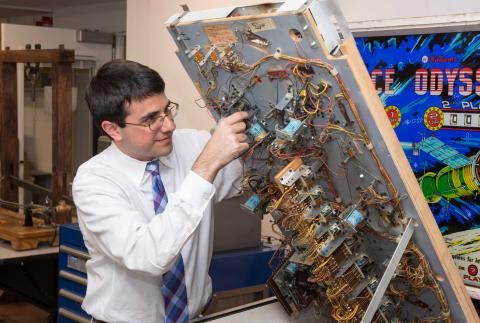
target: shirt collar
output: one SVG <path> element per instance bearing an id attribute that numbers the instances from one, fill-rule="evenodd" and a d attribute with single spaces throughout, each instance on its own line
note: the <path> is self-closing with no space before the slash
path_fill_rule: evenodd
<path id="1" fill-rule="evenodd" d="M 160 163 L 169 168 L 174 168 L 174 154 L 175 146 L 173 146 L 172 152 L 168 155 L 164 156 L 160 156 L 159 159 Z"/>
<path id="2" fill-rule="evenodd" d="M 141 161 L 131 157 L 122 152 L 116 145 L 114 142 L 105 150 L 107 154 L 112 161 L 111 165 L 116 168 L 124 172 L 139 188 L 145 175 L 146 167 L 148 161 Z M 168 154 L 170 155 L 160 157 L 159 160 L 162 164 L 169 168 L 173 168 L 172 153 Z"/>

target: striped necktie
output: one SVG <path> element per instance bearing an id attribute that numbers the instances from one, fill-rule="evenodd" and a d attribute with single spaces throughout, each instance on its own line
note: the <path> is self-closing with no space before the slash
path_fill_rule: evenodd
<path id="1" fill-rule="evenodd" d="M 189 320 L 187 292 L 185 283 L 184 266 L 182 256 L 179 255 L 175 264 L 168 272 L 163 275 L 163 279 L 162 294 L 164 298 L 165 308 L 165 323 L 184 322 L 188 322 Z M 155 214 L 163 213 L 168 202 L 166 191 L 160 176 L 158 160 L 155 160 L 147 163 L 146 170 L 152 174 L 152 189 Z"/>

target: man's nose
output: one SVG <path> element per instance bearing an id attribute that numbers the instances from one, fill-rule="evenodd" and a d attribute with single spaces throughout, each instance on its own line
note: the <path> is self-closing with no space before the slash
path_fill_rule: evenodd
<path id="1" fill-rule="evenodd" d="M 171 118 L 167 116 L 167 117 L 164 118 L 162 126 L 161 131 L 166 132 L 173 131 L 176 127 L 176 125 L 174 119 Z"/>

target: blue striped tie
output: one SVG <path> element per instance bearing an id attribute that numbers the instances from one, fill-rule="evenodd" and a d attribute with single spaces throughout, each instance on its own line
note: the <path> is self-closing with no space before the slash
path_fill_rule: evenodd
<path id="1" fill-rule="evenodd" d="M 184 263 L 181 255 L 179 255 L 175 264 L 168 272 L 163 275 L 163 279 L 162 294 L 164 298 L 165 308 L 165 323 L 182 322 L 189 322 L 187 293 L 184 274 Z M 147 163 L 146 170 L 152 174 L 152 189 L 155 214 L 161 213 L 165 210 L 168 200 L 164 186 L 160 176 L 158 160 L 155 160 Z"/>

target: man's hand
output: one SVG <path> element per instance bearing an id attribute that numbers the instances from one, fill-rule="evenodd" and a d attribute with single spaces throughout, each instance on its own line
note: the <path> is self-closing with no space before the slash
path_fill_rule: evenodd
<path id="1" fill-rule="evenodd" d="M 250 147 L 247 142 L 248 138 L 245 133 L 246 127 L 244 120 L 248 118 L 248 112 L 236 112 L 218 123 L 213 135 L 207 143 L 204 149 L 192 167 L 193 171 L 208 181 L 213 182 L 219 170 L 230 162 L 238 157 Z"/>

